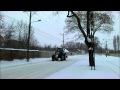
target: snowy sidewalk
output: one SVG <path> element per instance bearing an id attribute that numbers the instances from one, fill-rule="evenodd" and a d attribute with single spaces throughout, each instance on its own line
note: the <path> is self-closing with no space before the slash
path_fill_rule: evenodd
<path id="1" fill-rule="evenodd" d="M 76 63 L 64 69 L 60 70 L 60 71 L 53 74 L 43 79 L 120 79 L 120 71 L 119 73 L 120 69 L 120 65 L 118 63 L 119 67 L 119 70 L 116 74 L 111 68 L 113 67 L 109 68 L 111 67 L 108 67 L 107 63 L 105 63 L 107 59 L 110 59 L 110 57 L 106 58 L 107 57 L 103 56 L 98 55 L 97 57 L 96 55 L 96 62 L 95 60 L 96 65 L 95 69 L 97 70 L 91 70 L 91 68 L 92 67 L 88 66 L 89 61 L 88 63 L 88 59 L 84 59 L 80 60 Z"/>

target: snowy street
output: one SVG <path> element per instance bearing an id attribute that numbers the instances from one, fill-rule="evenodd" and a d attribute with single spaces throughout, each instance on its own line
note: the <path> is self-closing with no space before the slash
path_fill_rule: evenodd
<path id="1" fill-rule="evenodd" d="M 43 58 L 29 59 L 31 60 L 29 62 L 26 62 L 26 59 L 24 60 L 4 61 L 1 61 L 0 64 L 0 78 L 3 79 L 120 79 L 120 58 L 118 57 L 109 56 L 107 57 L 104 55 L 96 55 L 95 58 L 95 66 L 96 64 L 95 70 L 91 70 L 91 68 L 89 65 L 88 55 L 75 55 L 73 56 L 68 56 L 67 60 L 65 61 L 51 61 L 51 58 Z"/>
<path id="2" fill-rule="evenodd" d="M 20 60 L 22 61 L 18 60 L 20 61 L 17 60 L 8 62 L 9 61 L 2 61 L 0 67 L 1 72 L 0 73 L 1 77 L 0 78 L 11 79 L 21 79 L 21 78 L 25 79 L 29 78 L 27 79 L 41 79 L 54 73 L 60 70 L 65 68 L 66 67 L 67 67 L 72 64 L 78 61 L 79 60 L 72 60 L 70 59 L 66 61 L 51 61 L 51 58 L 40 58 L 36 59 L 30 59 L 30 62 L 26 62 L 26 60 Z"/>

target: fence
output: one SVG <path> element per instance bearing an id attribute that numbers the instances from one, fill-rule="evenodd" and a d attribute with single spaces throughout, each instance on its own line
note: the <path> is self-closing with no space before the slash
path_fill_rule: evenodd
<path id="1" fill-rule="evenodd" d="M 0 48 L 0 61 L 3 60 L 12 61 L 14 59 L 21 59 L 19 60 L 26 58 L 27 58 L 27 50 L 25 49 L 19 49 L 5 48 Z M 54 52 L 55 51 L 45 51 L 33 50 L 29 50 L 29 58 L 48 58 L 52 56 Z M 81 53 L 70 52 L 66 52 L 66 53 L 68 56 L 71 55 L 78 55 Z"/>
<path id="2" fill-rule="evenodd" d="M 22 59 L 27 58 L 27 50 L 25 49 L 17 49 L 3 48 L 5 49 L 1 48 L 0 49 L 0 60 L 9 60 L 10 61 L 14 59 Z M 33 50 L 29 50 L 29 58 L 47 58 L 51 57 L 54 52 L 52 51 L 45 51 Z"/>

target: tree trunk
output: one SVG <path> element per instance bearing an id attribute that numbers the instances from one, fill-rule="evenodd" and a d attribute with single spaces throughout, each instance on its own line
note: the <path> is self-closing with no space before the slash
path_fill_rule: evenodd
<path id="1" fill-rule="evenodd" d="M 95 66 L 94 58 L 93 54 L 94 56 L 93 51 L 92 49 L 89 54 L 89 63 L 90 61 L 89 66 Z"/>
<path id="2" fill-rule="evenodd" d="M 87 36 L 89 35 L 90 35 L 90 28 L 89 23 L 90 17 L 89 19 L 90 11 L 87 11 L 87 35 L 85 33 L 81 25 L 81 19 L 72 11 L 70 12 L 74 15 L 69 16 L 69 11 L 67 17 L 70 17 L 75 16 L 78 23 L 78 26 L 83 35 L 85 39 L 85 42 L 88 47 L 88 50 L 91 46 L 91 42 L 90 44 L 87 40 Z M 94 50 L 89 50 L 89 66 L 93 66 L 94 65 L 93 54 L 94 56 L 93 51 Z"/>
<path id="3" fill-rule="evenodd" d="M 88 50 L 89 53 L 89 66 L 94 66 L 95 65 L 94 60 L 94 45 L 92 46 L 93 50 Z M 88 49 L 91 47 L 91 43 L 89 43 L 86 39 L 85 42 L 88 47 Z M 94 44 L 93 42 L 92 44 Z"/>
<path id="4" fill-rule="evenodd" d="M 89 24 L 90 18 L 89 19 L 90 11 L 87 11 L 87 36 L 91 35 L 90 34 L 90 27 L 89 29 L 90 26 Z M 89 66 L 91 66 L 91 51 L 90 50 L 88 51 L 89 53 Z M 88 45 L 88 50 L 90 47 L 91 46 L 89 42 L 86 43 L 87 47 Z"/>

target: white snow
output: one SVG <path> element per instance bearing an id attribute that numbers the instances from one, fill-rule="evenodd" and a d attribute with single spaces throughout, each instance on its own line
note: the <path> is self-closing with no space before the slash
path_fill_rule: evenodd
<path id="1" fill-rule="evenodd" d="M 72 60 L 76 60 L 76 62 L 62 69 L 58 70 L 56 71 L 58 72 L 55 72 L 45 77 L 44 79 L 120 79 L 120 57 L 116 57 L 110 56 L 106 57 L 105 55 L 95 55 L 95 71 L 93 66 L 91 71 L 91 67 L 89 65 L 88 55 L 75 55 L 73 56 L 68 56 L 67 61 L 61 61 L 62 62 L 56 61 L 51 61 L 50 62 L 51 58 L 40 58 L 30 59 L 30 61 L 28 62 L 26 62 L 26 59 L 22 60 L 6 61 L 1 61 L 0 64 L 0 69 L 5 69 L 6 67 L 15 66 L 16 69 L 17 67 L 18 66 L 23 65 L 25 64 L 30 66 L 33 62 L 36 66 L 39 61 L 42 65 L 42 62 L 48 61 L 50 61 L 46 63 L 49 64 L 51 63 L 54 64 L 58 62 L 59 63 L 67 63 L 68 60 L 70 62 Z M 39 72 L 35 72 L 39 75 L 36 76 L 39 76 L 40 72 L 39 74 L 40 70 Z M 36 75 L 34 72 L 34 74 L 31 73 L 31 75 Z M 44 70 L 44 65 L 42 66 L 43 68 Z M 6 72 L 1 71 L 4 73 Z M 45 62 L 44 64 L 46 64 Z M 55 68 L 57 68 L 56 66 Z M 35 76 L 34 77 L 35 79 Z"/>
<path id="2" fill-rule="evenodd" d="M 34 63 L 46 61 L 50 60 L 50 58 L 33 58 L 35 59 L 30 58 L 28 63 L 27 60 L 28 59 L 17 60 L 19 59 L 14 59 L 14 61 L 2 61 L 0 62 L 0 66 L 1 68 L 4 67 L 14 66 L 26 64 Z"/>
<path id="3" fill-rule="evenodd" d="M 114 57 L 110 56 L 106 57 L 105 55 L 96 55 L 95 62 L 96 64 L 95 69 L 95 71 L 93 66 L 92 69 L 93 69 L 92 71 L 90 66 L 88 66 L 89 61 L 88 63 L 88 59 L 84 54 L 82 57 L 80 56 L 79 60 L 80 58 L 79 62 L 76 63 L 64 69 L 49 76 L 44 79 L 120 79 L 120 58 L 118 57 Z"/>
<path id="4" fill-rule="evenodd" d="M 66 48 L 64 51 L 65 52 L 69 52 Z"/>
<path id="5" fill-rule="evenodd" d="M 12 50 L 23 51 L 27 51 L 27 49 L 20 49 L 8 48 L 0 48 L 2 50 Z M 40 51 L 38 50 L 28 50 L 31 51 Z"/>

